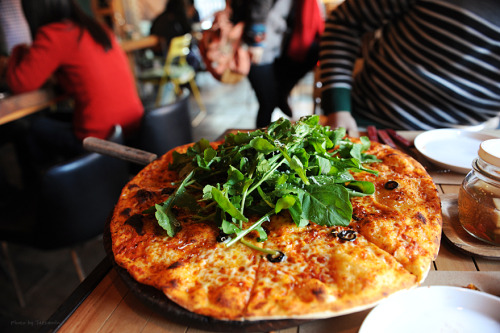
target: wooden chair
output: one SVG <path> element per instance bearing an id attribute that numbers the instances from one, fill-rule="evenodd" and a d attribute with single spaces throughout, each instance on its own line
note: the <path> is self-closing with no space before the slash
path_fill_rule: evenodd
<path id="1" fill-rule="evenodd" d="M 175 37 L 171 40 L 164 64 L 162 68 L 154 68 L 144 71 L 138 75 L 138 80 L 142 82 L 154 83 L 158 86 L 157 90 L 155 107 L 159 107 L 162 103 L 164 87 L 168 83 L 172 83 L 174 88 L 175 93 L 178 97 L 182 95 L 182 86 L 188 83 L 200 109 L 200 113 L 191 121 L 194 127 L 198 126 L 206 115 L 206 109 L 201 98 L 201 95 L 195 80 L 196 72 L 192 66 L 187 62 L 187 56 L 189 52 L 192 38 L 191 34 L 186 34 L 181 36 Z"/>

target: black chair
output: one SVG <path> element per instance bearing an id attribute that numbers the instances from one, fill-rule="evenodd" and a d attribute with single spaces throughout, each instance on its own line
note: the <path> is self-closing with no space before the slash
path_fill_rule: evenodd
<path id="1" fill-rule="evenodd" d="M 144 115 L 141 129 L 138 137 L 137 144 L 131 144 L 135 147 L 161 156 L 172 148 L 188 143 L 192 142 L 192 130 L 189 112 L 189 92 L 185 89 L 183 93 L 175 102 L 147 110 Z"/>
<path id="2" fill-rule="evenodd" d="M 74 248 L 78 245 L 94 238 L 103 233 L 105 223 L 119 197 L 121 190 L 129 178 L 128 162 L 96 153 L 87 153 L 72 160 L 49 168 L 42 176 L 36 206 L 32 201 L 34 196 L 27 198 L 25 214 L 13 215 L 10 221 L 3 217 L 0 227 L 0 238 L 4 257 L 7 259 L 7 267 L 13 280 L 20 303 L 24 303 L 21 291 L 18 287 L 14 266 L 9 257 L 7 242 L 20 244 L 44 250 L 64 248 L 70 248 L 74 265 L 81 281 L 85 276 Z M 114 131 L 108 140 L 118 143 L 123 143 L 123 134 L 120 126 L 115 126 Z"/>

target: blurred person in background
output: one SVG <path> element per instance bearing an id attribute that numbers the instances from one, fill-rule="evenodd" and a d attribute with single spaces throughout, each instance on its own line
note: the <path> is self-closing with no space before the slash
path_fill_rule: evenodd
<path id="1" fill-rule="evenodd" d="M 38 89 L 53 77 L 67 96 L 74 100 L 74 109 L 69 120 L 58 119 L 57 114 L 37 114 L 31 121 L 27 136 L 28 162 L 33 162 L 37 171 L 62 159 L 67 159 L 83 153 L 82 140 L 88 136 L 104 139 L 110 135 L 115 124 L 121 125 L 126 136 L 133 135 L 139 128 L 144 110 L 136 89 L 135 82 L 126 56 L 111 32 L 81 10 L 75 0 L 22 0 L 23 11 L 28 22 L 33 40 L 31 45 L 22 44 L 14 47 L 5 72 L 7 84 L 14 93 L 21 93 Z"/>
<path id="2" fill-rule="evenodd" d="M 197 11 L 193 12 L 194 5 L 191 7 L 188 0 L 168 0 L 166 5 L 164 11 L 153 20 L 150 30 L 150 34 L 158 36 L 160 39 L 159 47 L 154 50 L 155 54 L 159 56 L 166 57 L 170 43 L 172 38 L 184 35 L 192 32 L 193 20 L 197 18 L 189 15 L 193 15 L 196 16 Z M 197 71 L 200 67 L 201 60 L 194 39 L 190 48 L 190 52 L 187 57 L 188 63 Z"/>
<path id="3" fill-rule="evenodd" d="M 171 38 L 186 34 L 191 32 L 191 24 L 187 14 L 186 0 L 168 0 L 165 7 L 164 11 L 153 20 L 150 30 L 150 34 L 158 36 L 160 39 L 161 49 L 161 53 L 156 52 L 164 56 L 168 50 Z"/>
<path id="4" fill-rule="evenodd" d="M 186 0 L 187 2 L 187 16 L 192 27 L 194 23 L 195 24 L 200 23 L 201 19 L 198 11 L 195 6 L 194 0 Z"/>
<path id="5" fill-rule="evenodd" d="M 358 126 L 372 125 L 397 129 L 422 130 L 444 127 L 494 128 L 498 126 L 500 106 L 500 3 L 496 0 L 467 0 L 455 1 L 433 0 L 347 0 L 331 12 L 327 20 L 320 53 L 323 111 L 328 117 L 327 124 L 336 127 L 345 127 L 351 136 L 358 136 Z M 359 71 L 353 76 L 354 63 L 361 54 L 362 60 Z"/>
<path id="6" fill-rule="evenodd" d="M 139 0 L 135 3 L 138 9 L 138 14 L 141 20 L 147 21 L 151 21 L 161 13 L 164 9 L 167 1 L 165 0 Z"/>
<path id="7" fill-rule="evenodd" d="M 245 28 L 243 40 L 248 46 L 252 63 L 248 77 L 257 98 L 259 105 L 256 123 L 257 128 L 267 126 L 271 122 L 272 114 L 276 107 L 280 108 L 287 116 L 292 117 L 292 110 L 288 102 L 289 94 L 298 81 L 314 68 L 318 58 L 319 40 L 324 24 L 324 20 L 317 0 L 233 0 L 228 2 L 232 10 L 232 20 L 236 23 L 241 21 L 245 22 Z"/>

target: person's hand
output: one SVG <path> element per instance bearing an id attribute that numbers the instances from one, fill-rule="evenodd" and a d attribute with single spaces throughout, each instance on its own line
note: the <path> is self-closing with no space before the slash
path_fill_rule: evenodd
<path id="1" fill-rule="evenodd" d="M 265 49 L 261 46 L 252 46 L 248 48 L 250 55 L 251 62 L 254 64 L 258 64 L 262 61 L 262 57 L 264 50 Z"/>
<path id="2" fill-rule="evenodd" d="M 350 112 L 346 111 L 340 111 L 332 113 L 327 116 L 326 124 L 332 128 L 336 128 L 341 127 L 345 128 L 349 136 L 354 137 L 359 137 L 359 133 L 356 121 L 352 116 Z"/>

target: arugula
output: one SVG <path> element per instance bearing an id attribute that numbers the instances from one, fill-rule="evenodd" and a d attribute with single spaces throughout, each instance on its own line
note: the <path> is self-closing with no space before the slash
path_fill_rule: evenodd
<path id="1" fill-rule="evenodd" d="M 228 134 L 222 144 L 214 150 L 204 138 L 192 146 L 183 154 L 175 153 L 169 169 L 178 171 L 183 180 L 173 194 L 163 203 L 155 206 L 155 215 L 160 226 L 166 230 L 169 236 L 173 236 L 181 228 L 172 210 L 173 205 L 188 207 L 201 219 L 215 221 L 223 233 L 234 237 L 225 244 L 229 247 L 237 241 L 264 252 L 275 254 L 274 250 L 262 249 L 245 240 L 244 236 L 253 231 L 258 231 L 260 241 L 267 240 L 267 235 L 262 225 L 273 215 L 287 210 L 297 226 L 302 227 L 313 221 L 317 224 L 328 226 L 346 226 L 351 222 L 352 212 L 351 197 L 370 195 L 376 190 L 371 182 L 356 181 L 350 172 L 363 172 L 378 173 L 367 168 L 362 164 L 380 161 L 365 152 L 370 146 L 369 139 L 363 136 L 358 144 L 346 139 L 345 128 L 332 130 L 327 126 L 320 126 L 318 116 L 306 116 L 293 124 L 284 118 L 270 124 L 267 129 L 244 133 Z M 249 216 L 261 216 L 249 226 Z"/>

